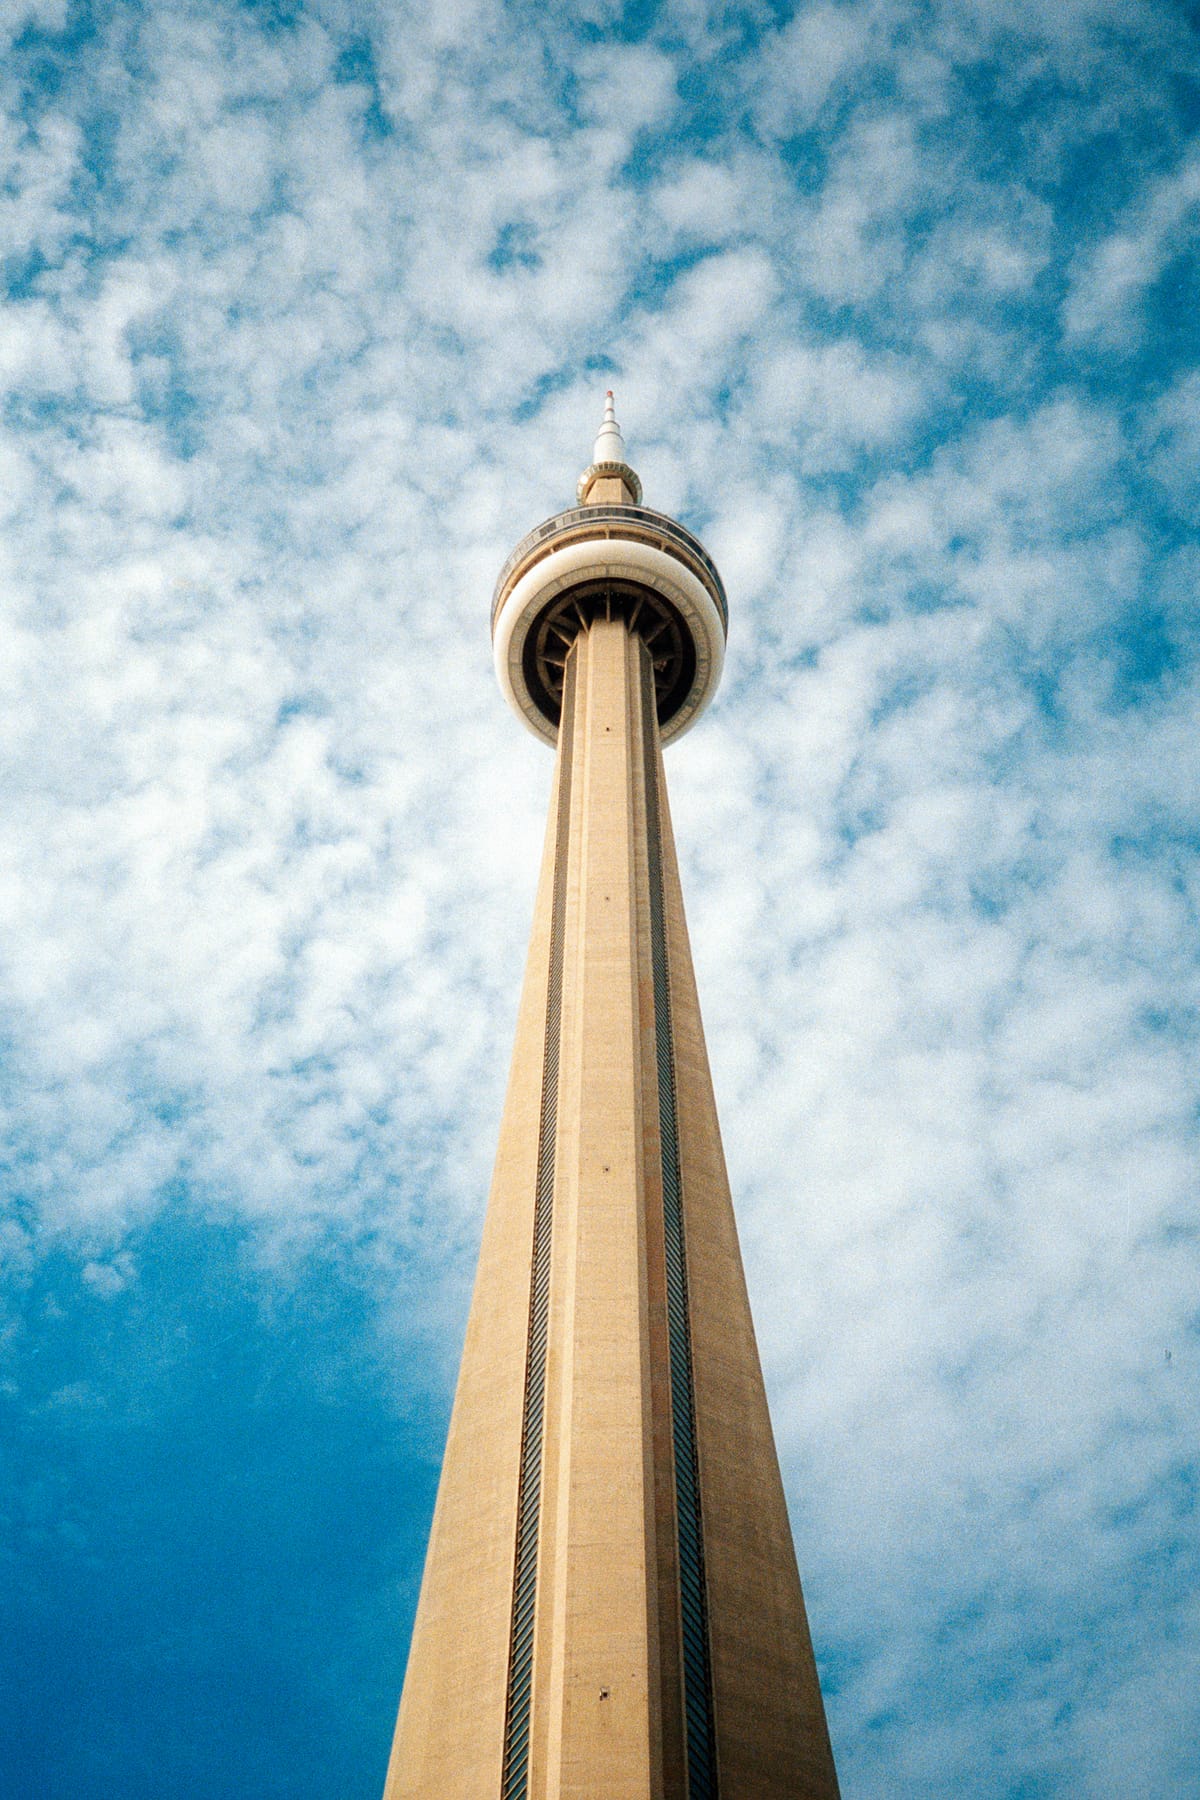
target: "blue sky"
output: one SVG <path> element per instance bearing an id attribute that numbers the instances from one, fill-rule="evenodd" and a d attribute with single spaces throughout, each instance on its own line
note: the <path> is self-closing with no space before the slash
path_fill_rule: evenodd
<path id="1" fill-rule="evenodd" d="M 496 693 L 486 628 L 492 579 L 516 539 L 571 498 L 609 384 L 648 498 L 705 537 L 731 594 L 730 655 L 722 695 L 668 769 L 702 996 L 762 1349 L 846 1800 L 1188 1800 L 1199 1795 L 1197 908 L 1200 903 L 1197 575 L 1200 44 L 1187 8 L 1150 0 L 887 0 L 797 7 L 288 4 L 139 6 L 0 3 L 0 512 L 0 1072 L 5 1211 L 0 1230 L 2 1788 L 15 1799 L 365 1800 L 381 1788 L 499 1113 L 551 766 Z"/>

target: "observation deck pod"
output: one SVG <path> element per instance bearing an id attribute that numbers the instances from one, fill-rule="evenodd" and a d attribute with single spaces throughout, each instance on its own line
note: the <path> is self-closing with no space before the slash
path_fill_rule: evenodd
<path id="1" fill-rule="evenodd" d="M 508 702 L 530 731 L 552 747 L 557 741 L 566 657 L 577 633 L 596 617 L 622 617 L 647 644 L 654 668 L 657 715 L 664 744 L 688 730 L 716 692 L 723 666 L 728 622 L 726 595 L 717 569 L 699 541 L 673 519 L 638 505 L 594 501 L 554 515 L 523 538 L 503 567 L 493 596 L 491 624 L 497 678 Z"/>

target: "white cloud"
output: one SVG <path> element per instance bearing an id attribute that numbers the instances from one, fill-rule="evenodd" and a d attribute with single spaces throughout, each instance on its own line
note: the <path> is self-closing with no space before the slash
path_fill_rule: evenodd
<path id="1" fill-rule="evenodd" d="M 1117 346 L 1141 334 L 1140 304 L 1162 275 L 1170 258 L 1184 251 L 1193 242 L 1196 211 L 1200 203 L 1200 157 L 1190 155 L 1137 199 L 1119 228 L 1106 237 L 1095 250 L 1080 258 L 1065 304 L 1064 321 L 1069 333 Z"/>
<path id="2" fill-rule="evenodd" d="M 133 1257 L 127 1252 L 120 1252 L 109 1261 L 88 1261 L 82 1267 L 80 1278 L 84 1286 L 103 1299 L 112 1299 L 125 1290 L 136 1277 L 136 1267 Z"/>
<path id="3" fill-rule="evenodd" d="M 579 108 L 584 117 L 601 121 L 628 143 L 639 129 L 665 123 L 675 107 L 676 66 L 672 58 L 645 45 L 603 45 L 584 52 L 575 58 L 574 69 L 580 88 Z"/>
<path id="4" fill-rule="evenodd" d="M 1186 505 L 1193 494 L 1200 474 L 1200 373 L 1192 371 L 1186 373 L 1148 409 L 1145 434 L 1150 446 L 1150 465 L 1155 475 L 1181 505 Z"/>
<path id="5" fill-rule="evenodd" d="M 811 345 L 792 343 L 764 362 L 756 378 L 756 389 L 751 402 L 756 429 L 801 440 L 801 466 L 808 472 L 847 467 L 861 451 L 895 443 L 929 402 L 921 384 L 893 358 L 869 360 L 854 342 L 835 341 Z"/>
<path id="6" fill-rule="evenodd" d="M 668 232 L 686 242 L 719 243 L 730 236 L 738 234 L 744 224 L 747 180 L 753 182 L 755 172 L 696 157 L 685 162 L 653 190 L 652 201 L 659 218 Z"/>
<path id="7" fill-rule="evenodd" d="M 0 0 L 0 31 L 10 43 L 29 27 L 52 32 L 64 30 L 68 10 L 66 0 Z"/>
<path id="8" fill-rule="evenodd" d="M 812 123 L 843 79 L 869 59 L 877 8 L 836 5 L 823 1 L 800 9 L 777 37 L 765 72 L 769 80 L 760 100 L 760 123 L 781 136 Z"/>

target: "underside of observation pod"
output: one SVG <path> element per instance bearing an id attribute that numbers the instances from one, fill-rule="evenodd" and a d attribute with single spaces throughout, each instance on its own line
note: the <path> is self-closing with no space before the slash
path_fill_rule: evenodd
<path id="1" fill-rule="evenodd" d="M 727 631 L 727 604 L 721 579 L 710 557 L 693 535 L 669 517 L 641 506 L 641 483 L 627 462 L 610 395 L 592 463 L 579 480 L 579 505 L 544 522 L 519 543 L 500 574 L 491 609 L 496 674 L 507 700 L 529 729 L 549 745 L 557 742 L 567 657 L 576 636 L 598 618 L 620 619 L 646 643 L 653 667 L 658 721 L 663 741 L 668 743 L 688 729 L 711 699 L 721 679 Z"/>

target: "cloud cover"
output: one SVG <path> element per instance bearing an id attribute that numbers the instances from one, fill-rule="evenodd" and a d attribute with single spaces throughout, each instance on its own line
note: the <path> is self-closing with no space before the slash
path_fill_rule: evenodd
<path id="1" fill-rule="evenodd" d="M 237 1295 L 212 1344 L 253 1331 L 339 1417 L 342 1480 L 351 1488 L 392 1422 L 417 1485 L 339 1523 L 363 1544 L 336 1627 L 356 1649 L 306 1702 L 329 1731 L 285 1771 L 253 1760 L 282 1701 L 260 1674 L 273 1624 L 237 1647 L 258 1673 L 206 1794 L 377 1788 L 500 1102 L 549 770 L 495 695 L 485 627 L 491 580 L 517 536 L 568 500 L 610 383 L 649 499 L 702 532 L 732 595 L 731 655 L 719 706 L 670 758 L 673 806 L 731 1170 L 840 1769 L 848 1797 L 1197 1795 L 1196 921 L 1200 863 L 1196 736 L 1197 37 L 1178 8 L 1150 3 L 611 7 L 261 5 L 197 4 L 4 7 L 1 249 L 2 870 L 7 1407 L 35 1456 L 8 1495 L 17 1520 L 66 1438 L 111 1472 L 121 1430 L 146 1456 L 182 1418 L 171 1384 L 218 1352 L 179 1350 L 178 1308 L 207 1231 Z M 162 1747 L 72 1743 L 49 1674 L 16 1792 L 64 1793 L 83 1762 L 100 1792 L 161 1793 Z M 101 1477 L 78 1476 L 75 1545 L 15 1531 L 20 1595 L 36 1580 L 46 1669 L 70 1627 L 69 1557 L 105 1555 Z M 293 1697 L 330 1645 L 290 1617 Z M 268 1378 L 245 1376 L 227 1419 L 270 1417 Z M 241 1511 L 290 1478 L 251 1455 Z M 333 1323 L 309 1341 L 296 1323 L 319 1287 Z M 295 1500 L 308 1517 L 328 1468 L 305 1463 Z M 110 1328 L 148 1374 L 94 1349 Z M 358 1688 L 389 1657 L 370 1719 Z M 174 1792 L 197 1766 L 175 1741 Z"/>

